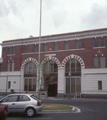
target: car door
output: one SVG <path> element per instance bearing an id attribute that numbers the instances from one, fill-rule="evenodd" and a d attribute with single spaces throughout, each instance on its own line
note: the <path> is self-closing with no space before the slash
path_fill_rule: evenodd
<path id="1" fill-rule="evenodd" d="M 17 112 L 25 112 L 25 108 L 31 104 L 30 99 L 27 95 L 19 95 L 18 99 L 17 108 Z"/>
<path id="2" fill-rule="evenodd" d="M 8 106 L 8 110 L 10 113 L 15 112 L 16 112 L 17 108 L 17 103 L 18 95 L 11 95 L 9 96 L 8 96 L 3 99 L 1 104 L 9 105 Z"/>

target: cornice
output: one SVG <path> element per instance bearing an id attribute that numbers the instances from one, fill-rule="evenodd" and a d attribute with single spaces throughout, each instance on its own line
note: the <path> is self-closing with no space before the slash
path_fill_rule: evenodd
<path id="1" fill-rule="evenodd" d="M 107 30 L 103 30 L 99 31 L 95 30 L 97 31 L 92 32 L 94 31 L 87 32 L 83 31 L 85 32 L 78 33 L 74 33 L 62 34 L 58 35 L 54 36 L 56 35 L 51 36 L 51 35 L 44 37 L 41 38 L 41 43 L 55 42 L 64 41 L 75 40 L 89 38 L 96 37 L 94 38 L 99 37 L 107 36 Z M 20 39 L 13 41 L 15 40 L 8 42 L 10 41 L 4 42 L 6 43 L 2 43 L 0 44 L 2 47 L 15 46 L 25 45 L 34 44 L 38 44 L 39 42 L 39 38 L 35 38 L 34 36 L 34 39 L 28 38 L 30 39 L 26 38 L 28 39 Z"/>

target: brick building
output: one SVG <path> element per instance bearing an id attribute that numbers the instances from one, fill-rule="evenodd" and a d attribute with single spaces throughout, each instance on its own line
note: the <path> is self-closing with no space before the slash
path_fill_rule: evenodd
<path id="1" fill-rule="evenodd" d="M 69 95 L 69 90 L 71 95 L 76 94 L 80 94 L 83 96 L 106 96 L 107 94 L 107 38 L 107 28 L 103 29 L 100 29 L 83 31 L 79 32 L 67 33 L 54 35 L 44 36 L 41 37 L 41 49 L 40 56 L 41 54 L 40 75 L 41 89 L 45 91 L 46 91 L 48 96 L 64 96 Z M 1 65 L 0 64 L 1 69 L 0 76 L 0 92 L 10 92 L 11 89 L 14 89 L 15 92 L 33 92 L 36 94 L 38 90 L 39 83 L 38 82 L 38 71 L 39 65 L 38 61 L 39 49 L 39 37 L 28 37 L 30 38 L 12 40 L 4 41 L 1 43 L 2 49 L 2 57 L 0 60 L 1 62 L 3 58 L 3 61 Z"/>

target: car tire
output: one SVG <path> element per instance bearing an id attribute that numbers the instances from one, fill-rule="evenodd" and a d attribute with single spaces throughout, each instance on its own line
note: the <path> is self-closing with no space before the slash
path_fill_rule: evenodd
<path id="1" fill-rule="evenodd" d="M 35 112 L 36 111 L 32 108 L 27 108 L 26 113 L 28 117 L 30 117 L 34 116 Z"/>

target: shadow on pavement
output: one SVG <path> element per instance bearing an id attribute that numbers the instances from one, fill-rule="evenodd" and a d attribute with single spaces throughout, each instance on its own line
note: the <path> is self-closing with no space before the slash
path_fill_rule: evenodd
<path id="1" fill-rule="evenodd" d="M 13 117 L 22 118 L 30 118 L 41 117 L 43 115 L 41 114 L 37 114 L 32 117 L 28 117 L 26 114 L 14 113 L 9 113 L 7 117 L 8 118 L 15 118 Z"/>

